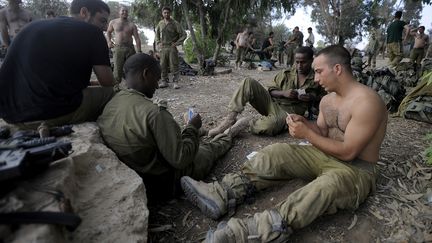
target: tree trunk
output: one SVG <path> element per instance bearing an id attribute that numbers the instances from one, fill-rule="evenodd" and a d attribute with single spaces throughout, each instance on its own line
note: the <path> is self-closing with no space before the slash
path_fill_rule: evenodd
<path id="1" fill-rule="evenodd" d="M 223 40 L 223 36 L 226 25 L 227 22 L 230 15 L 230 8 L 231 0 L 227 0 L 225 7 L 226 6 L 224 13 L 224 19 L 222 24 L 218 29 L 217 45 L 213 55 L 213 59 L 215 63 L 217 62 L 217 58 L 218 58 L 221 47 Z"/>
<path id="2" fill-rule="evenodd" d="M 197 0 L 197 5 L 199 13 L 199 17 L 201 28 L 201 35 L 203 40 L 205 40 L 207 36 L 207 26 L 205 17 L 206 13 L 204 9 L 204 5 L 202 1 L 203 0 Z"/>
<path id="3" fill-rule="evenodd" d="M 187 2 L 184 0 L 181 5 L 182 5 L 183 13 L 184 13 L 184 17 L 186 21 L 188 28 L 189 29 L 193 47 L 193 50 L 197 58 L 200 69 L 202 69 L 204 65 L 204 56 L 203 52 L 198 44 L 193 27 L 193 26 L 188 14 L 188 9 Z"/>

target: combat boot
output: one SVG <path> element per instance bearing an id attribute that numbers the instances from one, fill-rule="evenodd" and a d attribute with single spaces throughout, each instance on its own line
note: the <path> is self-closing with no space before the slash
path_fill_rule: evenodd
<path id="1" fill-rule="evenodd" d="M 175 75 L 174 73 L 173 80 L 173 88 L 175 89 L 179 89 L 180 87 L 179 83 L 178 85 L 179 78 L 179 74 L 177 72 Z"/>
<path id="2" fill-rule="evenodd" d="M 158 87 L 161 88 L 167 88 L 168 87 L 168 83 L 167 80 L 161 80 L 161 82 L 160 82 Z"/>
<path id="3" fill-rule="evenodd" d="M 173 88 L 175 89 L 179 89 L 180 87 L 180 86 L 177 82 L 173 82 Z"/>
<path id="4" fill-rule="evenodd" d="M 180 181 L 182 188 L 188 200 L 202 211 L 202 213 L 211 218 L 215 220 L 227 213 L 229 201 L 228 196 L 228 191 L 222 187 L 221 183 L 216 181 L 211 183 L 205 183 L 201 181 L 196 181 L 188 176 L 183 176 Z M 235 207 L 235 200 L 234 205 Z"/>
<path id="5" fill-rule="evenodd" d="M 208 134 L 209 137 L 212 137 L 223 132 L 234 124 L 235 124 L 238 113 L 233 111 L 232 110 L 224 119 L 216 128 L 210 130 Z"/>
<path id="6" fill-rule="evenodd" d="M 261 213 L 257 213 L 252 217 L 246 218 L 244 219 L 232 218 L 227 222 L 221 222 L 215 231 L 211 230 L 206 235 L 205 243 L 224 243 L 247 242 L 254 243 L 271 242 L 276 243 L 287 242 L 288 238 L 291 234 L 292 230 L 286 223 L 278 211 L 274 209 L 266 210 Z"/>
<path id="7" fill-rule="evenodd" d="M 249 126 L 251 119 L 250 117 L 244 117 L 240 119 L 233 125 L 229 128 L 224 131 L 225 134 L 229 135 L 233 138 L 237 136 L 238 136 L 239 133 L 244 130 Z"/>

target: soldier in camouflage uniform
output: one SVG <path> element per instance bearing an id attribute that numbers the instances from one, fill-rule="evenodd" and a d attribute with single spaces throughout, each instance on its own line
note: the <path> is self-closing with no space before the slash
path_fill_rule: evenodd
<path id="1" fill-rule="evenodd" d="M 402 33 L 405 28 L 406 34 L 403 39 L 405 42 L 409 32 L 409 25 L 405 22 L 400 20 L 402 15 L 402 11 L 397 11 L 394 16 L 394 20 L 387 29 L 387 51 L 389 58 L 389 66 L 395 68 L 400 62 L 403 58 L 402 50 Z"/>
<path id="2" fill-rule="evenodd" d="M 293 31 L 293 33 L 290 37 L 285 44 L 287 56 L 287 67 L 291 67 L 294 63 L 294 55 L 296 48 L 301 47 L 303 43 L 304 34 L 300 31 L 298 26 L 296 26 Z"/>
<path id="3" fill-rule="evenodd" d="M 248 101 L 263 117 L 255 121 L 251 121 L 251 125 L 250 129 L 252 133 L 257 134 L 276 135 L 286 130 L 285 118 L 287 117 L 286 112 L 304 115 L 306 110 L 323 96 L 325 92 L 319 85 L 314 82 L 314 73 L 311 67 L 313 59 L 313 50 L 309 47 L 301 47 L 296 50 L 295 58 L 296 60 L 296 69 L 287 69 L 277 74 L 274 78 L 275 85 L 270 87 L 266 90 L 263 86 L 256 81 L 250 78 L 246 78 L 234 94 L 229 104 L 230 114 L 223 120 L 219 126 L 209 131 L 209 136 L 213 136 L 222 132 L 236 122 L 237 115 L 243 111 Z"/>
<path id="4" fill-rule="evenodd" d="M 200 115 L 196 114 L 189 119 L 183 132 L 167 109 L 166 102 L 155 102 L 150 100 L 158 86 L 158 81 L 161 73 L 159 65 L 155 59 L 146 54 L 135 54 L 126 61 L 124 68 L 127 88 L 118 92 L 106 106 L 102 114 L 97 120 L 103 138 L 109 147 L 116 153 L 120 160 L 134 170 L 143 178 L 149 198 L 165 199 L 177 195 L 179 187 L 179 180 L 181 176 L 188 175 L 194 178 L 203 179 L 209 172 L 217 159 L 226 153 L 232 147 L 232 139 L 241 129 L 245 127 L 244 122 L 240 121 L 224 133 L 208 141 L 200 141 L 198 130 L 202 124 Z"/>
<path id="5" fill-rule="evenodd" d="M 176 46 L 181 45 L 186 38 L 186 33 L 178 22 L 171 18 L 171 9 L 168 7 L 164 7 L 162 10 L 162 14 L 164 19 L 159 22 L 156 28 L 155 39 L 156 43 L 160 49 L 160 60 L 162 71 L 162 79 L 159 88 L 164 88 L 168 87 L 169 78 L 168 77 L 168 67 L 173 76 L 173 88 L 177 90 L 180 86 L 178 85 L 179 75 L 179 66 L 178 51 Z"/>
<path id="6" fill-rule="evenodd" d="M 376 92 L 356 81 L 352 75 L 350 65 L 350 53 L 340 46 L 331 46 L 322 50 L 314 60 L 315 80 L 329 92 L 320 103 L 320 113 L 316 123 L 310 123 L 303 116 L 293 115 L 287 122 L 292 137 L 308 140 L 313 146 L 306 146 L 287 144 L 275 144 L 267 146 L 244 164 L 241 172 L 228 174 L 219 182 L 207 183 L 195 181 L 188 176 L 181 178 L 181 185 L 188 199 L 210 218 L 217 219 L 241 203 L 256 190 L 262 190 L 294 178 L 301 178 L 312 182 L 292 193 L 272 209 L 257 213 L 251 218 L 232 218 L 227 222 L 221 222 L 215 231 L 208 231 L 205 242 L 287 242 L 292 230 L 304 227 L 321 215 L 335 213 L 341 209 L 355 210 L 375 189 L 376 175 L 375 165 L 379 157 L 380 146 L 385 136 L 387 121 L 387 112 L 384 104 Z"/>
<path id="7" fill-rule="evenodd" d="M 378 53 L 378 52 L 380 45 L 379 41 L 376 37 L 376 36 L 375 32 L 372 32 L 371 35 L 367 48 L 368 61 L 367 63 L 368 67 L 374 69 L 376 66 L 376 60 Z"/>

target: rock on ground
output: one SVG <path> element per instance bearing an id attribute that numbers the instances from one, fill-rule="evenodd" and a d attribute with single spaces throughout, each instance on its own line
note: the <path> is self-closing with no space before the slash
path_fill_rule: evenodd
<path id="1" fill-rule="evenodd" d="M 67 138 L 73 142 L 73 152 L 69 157 L 53 163 L 48 170 L 34 178 L 22 182 L 11 192 L 0 200 L 0 212 L 12 208 L 17 211 L 60 211 L 59 203 L 49 191 L 61 191 L 68 198 L 75 213 L 81 217 L 82 221 L 76 231 L 70 232 L 61 227 L 52 225 L 23 225 L 13 232 L 6 226 L 0 226 L 0 237 L 8 242 L 147 242 L 148 217 L 147 200 L 144 185 L 141 178 L 132 170 L 118 160 L 115 154 L 103 144 L 98 127 L 93 123 L 86 123 L 74 127 L 75 132 Z"/>

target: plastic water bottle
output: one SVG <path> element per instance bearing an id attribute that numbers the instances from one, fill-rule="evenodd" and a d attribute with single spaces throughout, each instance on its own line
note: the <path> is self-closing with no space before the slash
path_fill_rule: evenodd
<path id="1" fill-rule="evenodd" d="M 188 120 L 189 120 L 193 117 L 194 113 L 194 112 L 193 108 L 188 108 Z"/>

